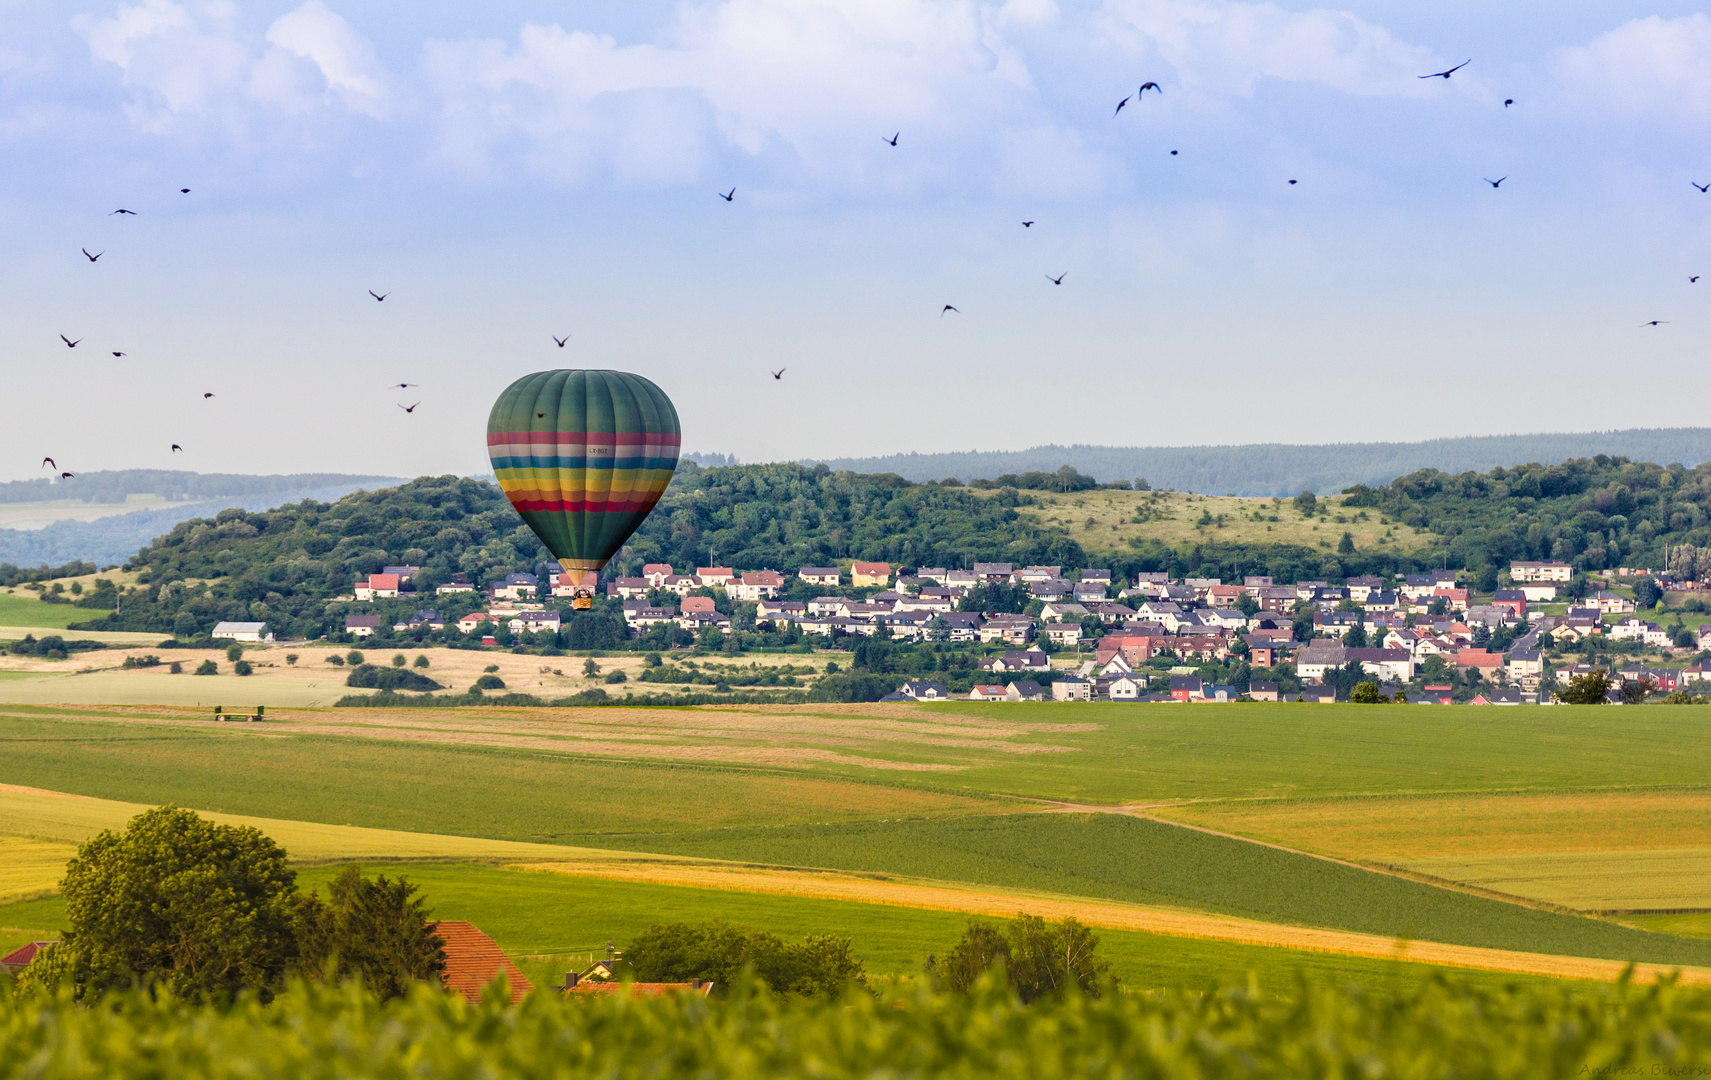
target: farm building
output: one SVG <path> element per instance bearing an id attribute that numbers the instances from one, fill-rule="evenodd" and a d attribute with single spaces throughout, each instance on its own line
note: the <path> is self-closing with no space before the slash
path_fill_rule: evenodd
<path id="1" fill-rule="evenodd" d="M 24 970 L 35 958 L 40 951 L 57 942 L 51 941 L 35 941 L 26 944 L 0 958 L 0 972 L 15 976 Z"/>
<path id="2" fill-rule="evenodd" d="M 443 940 L 446 962 L 441 981 L 446 989 L 460 994 L 472 1004 L 479 1004 L 483 989 L 503 973 L 508 982 L 512 1004 L 520 1004 L 533 987 L 530 982 L 491 938 L 467 921 L 443 920 L 430 925 Z"/>
<path id="3" fill-rule="evenodd" d="M 251 642 L 271 642 L 273 638 L 265 622 L 219 622 L 212 632 L 213 639 Z"/>
<path id="4" fill-rule="evenodd" d="M 371 636 L 378 631 L 382 623 L 382 617 L 378 615 L 351 615 L 346 617 L 345 624 L 345 631 L 356 637 L 366 637 Z"/>

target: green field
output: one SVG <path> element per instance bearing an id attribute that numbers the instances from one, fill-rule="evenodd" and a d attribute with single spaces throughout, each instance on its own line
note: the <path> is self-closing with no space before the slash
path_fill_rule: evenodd
<path id="1" fill-rule="evenodd" d="M 76 607 L 70 604 L 49 604 L 27 595 L 0 593 L 0 626 L 48 628 L 64 628 L 69 624 L 89 621 L 103 617 L 105 613 L 100 610 Z"/>
<path id="2" fill-rule="evenodd" d="M 928 955 L 942 954 L 953 945 L 969 921 L 966 915 L 895 906 L 616 881 L 462 864 L 368 864 L 368 872 L 405 876 L 420 886 L 437 917 L 469 920 L 491 935 L 537 985 L 557 983 L 570 968 L 585 969 L 610 940 L 622 947 L 655 923 L 723 919 L 739 925 L 764 928 L 791 940 L 826 931 L 850 937 L 870 974 L 914 976 Z M 1356 982 L 1375 988 L 1413 985 L 1437 969 L 1420 964 L 1101 929 L 1100 948 L 1128 989 L 1243 983 L 1252 972 L 1267 993 L 1287 993 L 1297 976 L 1337 984 Z M 0 906 L 0 925 L 60 930 L 64 925 L 64 904 L 58 897 Z M 1458 971 L 1458 976 L 1484 985 L 1551 984 L 1554 980 L 1492 972 Z M 306 891 L 325 884 L 337 867 L 315 867 L 299 870 L 299 886 Z M 35 935 L 0 933 L 0 942 L 32 940 Z"/>
<path id="3" fill-rule="evenodd" d="M 1638 932 L 1604 921 L 1521 906 L 1158 822 L 1111 814 L 1033 814 L 920 822 L 895 822 L 711 831 L 667 837 L 615 837 L 614 847 L 751 862 L 869 871 L 1225 913 L 1274 922 L 1501 949 L 1700 966 L 1711 966 L 1711 943 Z"/>

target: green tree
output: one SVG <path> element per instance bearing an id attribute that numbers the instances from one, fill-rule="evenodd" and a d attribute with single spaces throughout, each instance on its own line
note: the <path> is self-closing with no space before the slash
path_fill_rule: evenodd
<path id="1" fill-rule="evenodd" d="M 365 661 L 365 657 L 361 652 L 353 649 L 346 654 L 345 659 L 351 666 L 361 666 Z"/>
<path id="2" fill-rule="evenodd" d="M 1664 598 L 1664 591 L 1652 577 L 1647 576 L 1639 579 L 1633 586 L 1634 599 L 1641 609 L 1653 608 Z"/>
<path id="3" fill-rule="evenodd" d="M 285 659 L 288 666 L 295 666 L 300 658 L 298 654 L 292 653 L 285 654 Z"/>
<path id="4" fill-rule="evenodd" d="M 414 661 L 414 667 L 422 669 L 426 669 L 430 667 L 430 661 L 426 654 L 418 654 Z"/>
<path id="5" fill-rule="evenodd" d="M 403 668 L 407 666 L 408 662 L 408 658 L 402 653 L 398 653 L 393 656 L 391 660 L 391 665 L 396 668 Z"/>
<path id="6" fill-rule="evenodd" d="M 1292 499 L 1296 510 L 1304 516 L 1312 516 L 1317 510 L 1318 500 L 1314 492 L 1304 490 Z"/>
<path id="7" fill-rule="evenodd" d="M 249 676 L 253 673 L 253 669 L 252 665 L 249 661 L 240 659 L 234 665 L 233 669 L 236 676 Z"/>
<path id="8" fill-rule="evenodd" d="M 243 649 L 241 645 L 234 642 L 226 649 L 226 656 L 229 661 L 234 663 L 242 659 Z"/>
<path id="9" fill-rule="evenodd" d="M 161 982 L 176 995 L 197 1000 L 222 1000 L 246 988 L 270 997 L 296 953 L 293 911 L 296 897 L 295 876 L 286 863 L 286 853 L 257 829 L 214 824 L 187 810 L 165 805 L 134 817 L 121 834 L 105 831 L 80 846 L 61 883 L 69 931 L 49 953 L 58 955 L 31 980 L 69 976 L 79 996 L 125 987 L 138 980 Z"/>
<path id="10" fill-rule="evenodd" d="M 1033 915 L 1021 914 L 1007 924 L 1002 935 L 991 925 L 971 922 L 956 946 L 948 953 L 939 970 L 949 988 L 965 993 L 986 970 L 1002 960 L 1010 984 L 1024 1003 L 1075 992 L 1098 997 L 1109 980 L 1109 964 L 1097 955 L 1098 937 L 1072 917 L 1055 924 Z"/>
<path id="11" fill-rule="evenodd" d="M 1379 704 L 1385 700 L 1379 692 L 1377 684 L 1371 681 L 1362 681 L 1355 686 L 1350 693 L 1349 699 L 1351 703 L 1366 704 Z"/>
<path id="12" fill-rule="evenodd" d="M 1345 530 L 1338 544 L 1337 551 L 1339 555 L 1351 555 L 1355 553 L 1356 549 L 1351 532 Z"/>
<path id="13" fill-rule="evenodd" d="M 1368 643 L 1368 638 L 1363 625 L 1358 623 L 1351 626 L 1343 637 L 1343 643 L 1346 647 L 1357 648 L 1365 648 Z"/>
<path id="14" fill-rule="evenodd" d="M 942 960 L 934 964 L 936 972 L 947 988 L 958 993 L 967 993 L 982 975 L 1001 962 L 1007 970 L 1011 956 L 1008 940 L 999 928 L 989 923 L 971 921 L 961 938 Z"/>
<path id="15" fill-rule="evenodd" d="M 587 658 L 584 662 L 582 669 L 584 677 L 592 678 L 600 673 L 601 667 L 593 658 Z"/>
<path id="16" fill-rule="evenodd" d="M 1614 682 L 1606 669 L 1595 669 L 1587 673 L 1571 677 L 1566 685 L 1556 695 L 1558 701 L 1567 704 L 1579 704 L 1600 705 L 1606 703 L 1606 696 Z"/>
<path id="17" fill-rule="evenodd" d="M 218 665 L 214 660 L 210 659 L 203 660 L 193 673 L 195 675 L 218 675 Z"/>
<path id="18" fill-rule="evenodd" d="M 625 950 L 625 960 L 636 980 L 646 982 L 712 980 L 717 988 L 729 988 L 745 967 L 774 992 L 828 998 L 843 992 L 851 983 L 863 983 L 866 976 L 849 939 L 828 935 L 810 935 L 801 945 L 788 944 L 772 933 L 741 928 L 719 920 L 697 925 L 681 923 L 653 926 Z"/>
<path id="19" fill-rule="evenodd" d="M 444 940 L 430 927 L 431 914 L 415 886 L 402 876 L 393 881 L 382 875 L 370 880 L 363 877 L 360 867 L 347 866 L 329 884 L 325 902 L 314 892 L 300 901 L 296 912 L 299 943 L 298 971 L 311 980 L 357 978 L 384 1001 L 404 996 L 415 982 L 435 982 L 445 966 Z"/>

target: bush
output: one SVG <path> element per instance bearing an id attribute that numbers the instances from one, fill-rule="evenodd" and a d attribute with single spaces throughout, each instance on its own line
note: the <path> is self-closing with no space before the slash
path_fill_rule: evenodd
<path id="1" fill-rule="evenodd" d="M 298 654 L 292 653 L 285 654 L 285 660 L 288 666 L 294 666 L 300 658 Z"/>
<path id="2" fill-rule="evenodd" d="M 1371 704 L 1377 704 L 1385 700 L 1379 692 L 1377 684 L 1370 681 L 1362 681 L 1355 685 L 1350 694 L 1349 699 L 1350 703 Z"/>
<path id="3" fill-rule="evenodd" d="M 430 659 L 424 654 L 418 654 L 414 661 L 414 667 L 421 669 L 426 669 L 430 667 Z"/>
<path id="4" fill-rule="evenodd" d="M 234 673 L 239 676 L 249 676 L 254 672 L 251 663 L 246 660 L 238 660 L 234 665 Z"/>
<path id="5" fill-rule="evenodd" d="M 127 656 L 121 665 L 122 669 L 148 668 L 158 666 L 162 663 L 158 656 L 150 654 L 142 657 L 135 657 Z"/>
<path id="6" fill-rule="evenodd" d="M 485 672 L 491 674 L 499 671 L 499 666 L 496 664 L 489 664 L 484 669 Z"/>
<path id="7" fill-rule="evenodd" d="M 939 971 L 949 989 L 966 994 L 986 972 L 1002 962 L 1010 985 L 1024 1003 L 1076 993 L 1097 997 L 1110 981 L 1109 964 L 1096 955 L 1098 937 L 1072 917 L 1055 924 L 1033 915 L 1020 915 L 1008 924 L 1003 934 L 988 924 L 971 922 L 956 946 L 948 953 Z"/>
<path id="8" fill-rule="evenodd" d="M 604 682 L 608 684 L 621 684 L 627 681 L 627 676 L 625 672 L 621 670 L 615 670 L 605 675 Z"/>
<path id="9" fill-rule="evenodd" d="M 209 676 L 218 674 L 218 667 L 215 661 L 210 659 L 202 661 L 193 674 L 196 675 L 207 675 Z"/>
<path id="10" fill-rule="evenodd" d="M 243 648 L 241 644 L 233 642 L 226 650 L 226 656 L 229 661 L 235 663 L 241 659 L 243 654 Z"/>
<path id="11" fill-rule="evenodd" d="M 833 935 L 809 935 L 801 945 L 789 944 L 769 932 L 739 928 L 720 920 L 698 925 L 681 923 L 653 926 L 624 951 L 624 960 L 638 982 L 683 982 L 697 979 L 714 981 L 716 992 L 729 989 L 745 966 L 751 966 L 755 978 L 774 992 L 823 998 L 838 996 L 851 984 L 866 982 L 862 964 L 854 957 L 851 940 Z"/>
<path id="12" fill-rule="evenodd" d="M 346 654 L 345 659 L 352 667 L 359 666 L 365 663 L 365 657 L 361 652 L 353 649 Z"/>
<path id="13" fill-rule="evenodd" d="M 175 661 L 170 664 L 169 673 L 174 675 L 181 674 L 183 670 L 182 663 L 177 661 Z"/>
<path id="14" fill-rule="evenodd" d="M 1615 684 L 1608 672 L 1603 669 L 1595 669 L 1585 674 L 1573 676 L 1565 687 L 1555 695 L 1560 703 L 1600 705 L 1606 703 L 1608 691 Z"/>
<path id="15" fill-rule="evenodd" d="M 505 689 L 505 683 L 496 675 L 489 673 L 479 677 L 474 684 L 475 688 L 483 691 Z M 496 667 L 488 670 L 496 670 Z"/>
<path id="16" fill-rule="evenodd" d="M 391 660 L 392 667 L 401 668 L 407 666 L 409 660 L 404 654 L 400 653 L 395 655 Z"/>
<path id="17" fill-rule="evenodd" d="M 428 677 L 404 668 L 381 668 L 374 665 L 362 664 L 352 670 L 346 681 L 348 687 L 398 691 L 430 691 L 443 689 L 443 685 Z"/>

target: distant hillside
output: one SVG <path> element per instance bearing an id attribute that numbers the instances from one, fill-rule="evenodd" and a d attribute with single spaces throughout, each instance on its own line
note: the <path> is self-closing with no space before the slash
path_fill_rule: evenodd
<path id="1" fill-rule="evenodd" d="M 912 481 L 990 479 L 1031 470 L 1054 471 L 1066 463 L 1102 481 L 1145 479 L 1152 487 L 1211 494 L 1268 495 L 1338 492 L 1354 484 L 1387 485 L 1395 478 L 1426 468 L 1453 474 L 1533 463 L 1548 465 L 1601 454 L 1662 463 L 1679 462 L 1690 467 L 1711 459 L 1711 428 L 1669 428 L 1577 433 L 1461 437 L 1410 443 L 1353 443 L 1314 445 L 1264 444 L 1188 447 L 1043 446 L 1019 451 L 976 451 L 940 454 L 900 454 L 883 457 L 824 459 L 829 467 L 863 473 L 892 472 Z"/>
<path id="2" fill-rule="evenodd" d="M 0 484 L 0 503 L 21 503 L 69 500 L 98 503 L 122 503 L 129 495 L 152 495 L 171 500 L 199 501 L 244 496 L 281 496 L 296 492 L 341 488 L 345 491 L 401 484 L 402 478 L 375 476 L 319 473 L 279 475 L 226 474 L 163 470 L 105 470 L 78 474 L 72 479 L 56 482 L 45 477 Z"/>
<path id="3" fill-rule="evenodd" d="M 227 508 L 257 511 L 310 499 L 330 503 L 354 491 L 396 486 L 401 481 L 384 478 L 343 477 L 326 474 L 304 474 L 300 477 L 233 477 L 239 480 L 264 481 L 290 479 L 339 481 L 318 486 L 290 486 L 206 500 L 194 500 L 162 508 L 113 515 L 86 522 L 60 521 L 37 530 L 0 529 L 0 562 L 24 567 L 55 566 L 82 559 L 103 566 L 122 564 L 157 537 L 171 531 L 176 524 L 197 517 L 210 517 Z"/>

